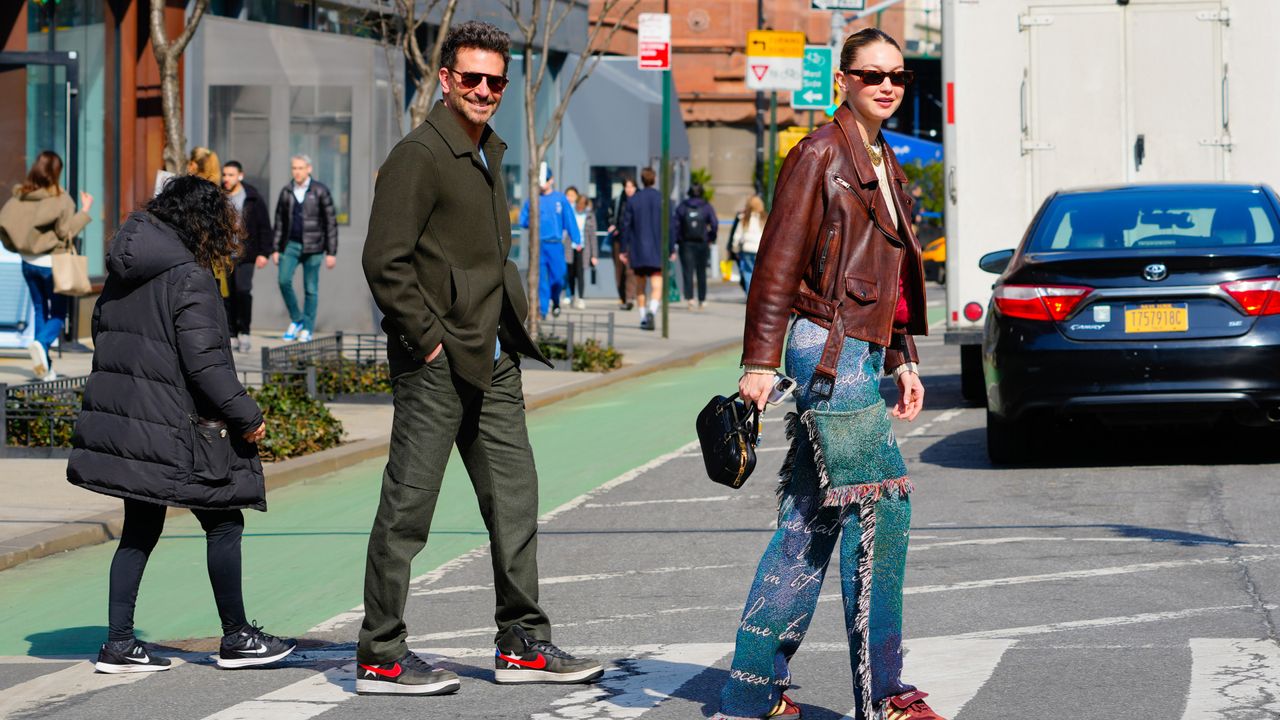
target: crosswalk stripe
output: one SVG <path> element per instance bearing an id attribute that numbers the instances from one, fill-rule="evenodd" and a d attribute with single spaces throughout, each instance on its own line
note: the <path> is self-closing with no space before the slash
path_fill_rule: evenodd
<path id="1" fill-rule="evenodd" d="M 105 689 L 134 683 L 158 673 L 96 674 L 91 661 L 77 663 L 55 672 L 37 677 L 6 689 L 0 695 L 0 718 L 14 716 L 37 708 L 64 701 L 77 696 Z M 182 664 L 182 660 L 174 659 L 172 671 Z"/>
<path id="2" fill-rule="evenodd" d="M 955 717 L 990 679 L 1005 653 L 1017 641 L 1009 640 L 971 639 L 955 641 L 943 637 L 904 641 L 905 654 L 902 680 L 917 685 L 929 694 L 928 702 L 934 710 L 945 717 Z M 856 709 L 851 709 L 842 720 L 850 720 L 855 717 Z"/>
<path id="3" fill-rule="evenodd" d="M 1190 642 L 1192 661 L 1190 685 L 1183 720 L 1203 720 L 1207 718 L 1274 717 L 1280 712 L 1280 647 L 1272 640 L 1192 638 Z"/>
<path id="4" fill-rule="evenodd" d="M 307 720 L 331 709 L 354 696 L 354 664 L 349 664 L 313 675 L 255 699 L 239 703 L 208 716 L 202 720 L 256 720 L 267 718 L 274 720 Z"/>
<path id="5" fill-rule="evenodd" d="M 734 648 L 732 643 L 671 645 L 648 657 L 620 662 L 621 667 L 612 669 L 593 688 L 577 691 L 553 703 L 551 712 L 533 714 L 531 720 L 624 720 L 638 718 L 668 698 L 686 683 L 718 662 Z"/>

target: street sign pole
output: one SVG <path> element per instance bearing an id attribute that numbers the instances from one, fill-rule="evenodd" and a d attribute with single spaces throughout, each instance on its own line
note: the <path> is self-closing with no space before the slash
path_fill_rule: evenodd
<path id="1" fill-rule="evenodd" d="M 771 212 L 774 193 L 774 188 L 777 172 L 777 92 L 773 90 L 770 94 L 769 148 L 768 175 L 766 186 L 766 197 L 764 198 L 766 210 Z"/>
<path id="2" fill-rule="evenodd" d="M 664 13 L 640 13 L 638 27 L 638 67 L 642 70 L 657 70 L 662 72 L 662 106 L 660 179 L 662 220 L 660 224 L 661 278 L 661 290 L 662 338 L 669 338 L 668 316 L 669 312 L 668 290 L 671 240 L 669 224 L 671 183 L 670 150 L 670 122 L 672 99 L 671 53 L 671 17 L 666 11 L 669 0 L 664 0 Z"/>
<path id="3" fill-rule="evenodd" d="M 671 79 L 671 69 L 663 71 L 663 85 L 661 149 L 662 156 L 661 163 L 662 208 L 661 225 L 661 260 L 664 269 L 662 274 L 663 280 L 661 294 L 662 324 L 662 338 L 669 338 L 669 289 L 667 284 L 671 276 L 669 256 L 671 244 L 669 219 L 671 212 L 670 203 L 671 189 L 670 143 Z"/>

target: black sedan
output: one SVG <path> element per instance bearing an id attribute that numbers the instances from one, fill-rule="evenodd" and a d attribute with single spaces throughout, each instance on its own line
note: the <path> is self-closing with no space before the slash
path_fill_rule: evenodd
<path id="1" fill-rule="evenodd" d="M 1018 249 L 990 253 L 980 261 L 984 270 L 999 273 L 985 325 L 983 367 L 987 393 L 987 448 L 993 462 L 1022 461 L 1044 420 L 1087 414 L 1108 423 L 1229 419 L 1249 426 L 1280 424 L 1280 200 L 1270 186 L 1191 184 L 1137 186 L 1059 192 L 1045 200 Z"/>

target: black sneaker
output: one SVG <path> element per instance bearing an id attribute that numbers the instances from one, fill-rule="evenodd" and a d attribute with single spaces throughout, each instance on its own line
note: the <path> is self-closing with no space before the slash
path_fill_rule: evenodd
<path id="1" fill-rule="evenodd" d="M 450 671 L 432 667 L 411 651 L 392 663 L 378 664 L 359 663 L 357 667 L 356 692 L 360 695 L 441 695 L 456 692 L 460 687 L 460 681 L 457 675 Z"/>
<path id="2" fill-rule="evenodd" d="M 650 331 L 655 330 L 656 323 L 654 313 L 646 313 L 642 319 L 639 327 L 643 330 Z"/>
<path id="3" fill-rule="evenodd" d="M 502 684 L 527 683 L 587 683 L 600 678 L 604 673 L 604 665 L 594 660 L 575 658 L 549 642 L 532 639 L 521 626 L 513 626 L 498 640 L 495 662 L 495 682 Z"/>
<path id="4" fill-rule="evenodd" d="M 112 674 L 167 671 L 171 666 L 171 660 L 156 655 L 135 638 L 124 641 L 109 641 L 101 647 L 95 666 L 97 672 Z"/>
<path id="5" fill-rule="evenodd" d="M 258 625 L 251 625 L 239 631 L 223 636 L 216 664 L 223 669 L 235 669 L 267 665 L 279 661 L 293 652 L 297 644 L 296 640 L 279 638 L 265 632 Z"/>

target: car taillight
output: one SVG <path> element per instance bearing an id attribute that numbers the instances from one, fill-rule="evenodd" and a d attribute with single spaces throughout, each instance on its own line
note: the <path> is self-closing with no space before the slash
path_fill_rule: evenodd
<path id="1" fill-rule="evenodd" d="M 997 309 L 1006 316 L 1033 320 L 1054 321 L 1063 321 L 1081 301 L 1091 292 L 1092 288 L 1073 286 L 1045 286 L 1001 285 L 995 289 L 994 298 Z"/>
<path id="2" fill-rule="evenodd" d="M 1223 283 L 1219 286 L 1241 305 L 1246 315 L 1254 316 L 1280 314 L 1280 280 L 1273 278 L 1262 278 Z"/>

